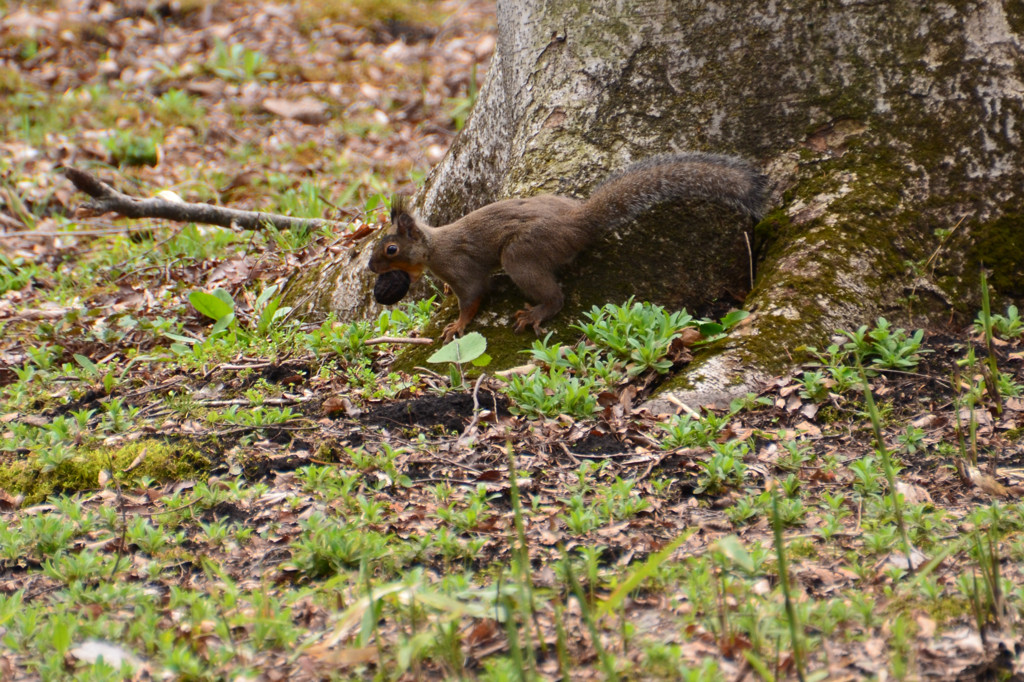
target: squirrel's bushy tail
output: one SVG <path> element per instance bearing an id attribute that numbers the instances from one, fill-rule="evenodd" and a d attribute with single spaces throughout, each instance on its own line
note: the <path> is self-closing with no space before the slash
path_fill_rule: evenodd
<path id="1" fill-rule="evenodd" d="M 601 230 L 614 229 L 633 220 L 646 210 L 666 201 L 693 199 L 723 204 L 746 214 L 755 222 L 763 216 L 766 197 L 767 178 L 748 162 L 738 157 L 703 153 L 662 154 L 636 163 L 612 175 L 596 188 L 582 206 L 588 223 Z"/>

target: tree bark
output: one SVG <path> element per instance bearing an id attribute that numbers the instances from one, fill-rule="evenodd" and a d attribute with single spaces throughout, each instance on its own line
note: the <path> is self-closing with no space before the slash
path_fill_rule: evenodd
<path id="1" fill-rule="evenodd" d="M 854 328 L 882 315 L 908 326 L 969 318 L 977 309 L 980 267 L 989 268 L 991 284 L 1004 301 L 1024 299 L 1024 153 L 1020 144 L 1024 94 L 1024 5 L 990 0 L 938 5 L 930 3 L 822 3 L 794 0 L 752 4 L 738 0 L 637 0 L 626 6 L 611 0 L 498 2 L 498 46 L 473 116 L 418 198 L 419 210 L 431 224 L 442 224 L 497 199 L 546 192 L 582 196 L 611 171 L 658 152 L 689 150 L 735 153 L 760 162 L 773 180 L 773 209 L 757 229 L 759 256 L 757 282 L 743 304 L 753 314 L 727 344 L 699 358 L 680 384 L 676 397 L 698 405 L 744 393 L 792 363 L 800 344 L 823 344 L 835 330 Z M 632 257 L 635 265 L 672 258 L 663 245 Z M 505 296 L 521 304 L 518 293 L 499 290 L 484 307 L 503 311 Z M 528 344 L 522 337 L 494 344 L 498 358 Z M 598 283 L 572 279 L 572 270 L 561 277 L 567 291 L 584 291 Z M 499 317 L 480 321 L 489 338 L 503 339 Z M 640 270 L 609 273 L 619 282 L 643 278 Z M 683 220 L 664 229 L 691 230 Z M 718 256 L 711 250 L 702 256 L 713 265 Z M 580 312 L 568 305 L 562 319 Z"/>

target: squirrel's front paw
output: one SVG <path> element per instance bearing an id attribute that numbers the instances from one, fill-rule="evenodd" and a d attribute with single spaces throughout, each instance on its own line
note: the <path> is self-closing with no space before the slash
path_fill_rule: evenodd
<path id="1" fill-rule="evenodd" d="M 527 327 L 532 326 L 534 330 L 538 335 L 542 332 L 541 326 L 542 318 L 535 312 L 536 308 L 535 306 L 526 305 L 525 309 L 515 312 L 515 319 L 514 331 L 518 333 L 524 331 Z"/>

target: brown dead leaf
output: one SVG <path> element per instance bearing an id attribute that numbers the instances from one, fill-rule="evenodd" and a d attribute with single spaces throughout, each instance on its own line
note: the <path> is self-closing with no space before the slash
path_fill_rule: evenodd
<path id="1" fill-rule="evenodd" d="M 932 499 L 928 491 L 921 486 L 897 480 L 896 485 L 897 492 L 902 494 L 908 504 L 916 504 L 931 503 Z"/>
<path id="2" fill-rule="evenodd" d="M 490 619 L 485 619 L 477 621 L 466 635 L 466 641 L 470 646 L 478 645 L 486 641 L 493 639 L 500 631 L 496 622 Z"/>
<path id="3" fill-rule="evenodd" d="M 304 123 L 315 124 L 326 121 L 327 104 L 322 101 L 312 97 L 307 96 L 296 100 L 292 100 L 276 98 L 268 98 L 263 100 L 262 105 L 265 110 L 281 118 L 297 120 Z"/>
<path id="4" fill-rule="evenodd" d="M 139 453 L 129 465 L 124 469 L 125 473 L 130 472 L 142 464 L 146 457 L 148 452 L 148 447 L 143 447 Z"/>
<path id="5" fill-rule="evenodd" d="M 984 473 L 977 468 L 972 466 L 967 466 L 967 473 L 972 483 L 977 487 L 987 493 L 999 497 L 1010 497 L 1010 491 L 1001 483 L 989 474 Z"/>
<path id="6" fill-rule="evenodd" d="M 800 409 L 800 413 L 807 419 L 813 419 L 816 415 L 819 409 L 819 405 L 816 403 L 808 403 L 803 405 Z"/>
<path id="7" fill-rule="evenodd" d="M 18 508 L 24 500 L 24 495 L 11 496 L 5 489 L 0 488 L 0 511 L 10 511 Z"/>
<path id="8" fill-rule="evenodd" d="M 682 330 L 676 340 L 680 342 L 681 345 L 687 348 L 691 347 L 703 337 L 696 328 L 688 327 Z"/>
<path id="9" fill-rule="evenodd" d="M 376 662 L 380 656 L 376 646 L 360 647 L 349 647 L 338 649 L 321 644 L 308 647 L 305 654 L 326 665 L 344 667 L 367 664 Z"/>
<path id="10" fill-rule="evenodd" d="M 918 636 L 926 639 L 930 639 L 934 636 L 936 629 L 936 623 L 934 620 L 923 613 L 918 613 L 915 618 L 918 626 Z"/>
<path id="11" fill-rule="evenodd" d="M 322 408 L 325 414 L 332 417 L 344 414 L 350 416 L 355 416 L 352 414 L 353 406 L 350 400 L 341 396 L 331 396 L 322 402 Z"/>
<path id="12" fill-rule="evenodd" d="M 803 421 L 795 425 L 796 432 L 802 435 L 813 437 L 819 437 L 821 434 L 821 429 L 812 423 L 807 421 Z"/>
<path id="13" fill-rule="evenodd" d="M 251 264 L 248 258 L 244 257 L 227 260 L 221 263 L 211 270 L 206 281 L 207 285 L 220 284 L 235 285 L 246 281 L 249 277 L 251 269 Z"/>

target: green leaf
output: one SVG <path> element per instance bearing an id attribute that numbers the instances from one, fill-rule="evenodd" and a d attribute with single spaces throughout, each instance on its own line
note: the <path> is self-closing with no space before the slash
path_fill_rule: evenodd
<path id="1" fill-rule="evenodd" d="M 230 306 L 233 311 L 234 307 L 234 302 L 229 292 L 221 288 L 218 288 L 211 293 L 218 298 L 229 306 Z"/>
<path id="2" fill-rule="evenodd" d="M 174 341 L 178 342 L 178 345 L 182 344 L 189 345 L 193 345 L 200 342 L 199 341 L 191 337 L 176 334 L 168 332 L 164 332 L 164 336 Z"/>
<path id="3" fill-rule="evenodd" d="M 189 294 L 189 301 L 198 312 L 216 321 L 218 321 L 233 313 L 234 303 L 229 294 L 222 289 L 218 289 L 212 293 L 200 291 L 194 291 Z"/>
<path id="4" fill-rule="evenodd" d="M 79 365 L 91 374 L 96 374 L 98 371 L 98 366 L 88 358 L 80 354 L 74 354 L 74 358 Z"/>
<path id="5" fill-rule="evenodd" d="M 211 338 L 227 328 L 235 319 L 234 313 L 232 312 L 218 319 L 211 329 L 210 334 Z"/>
<path id="6" fill-rule="evenodd" d="M 280 298 L 274 298 L 267 303 L 260 314 L 257 326 L 257 330 L 260 335 L 265 334 L 270 328 L 275 318 L 280 302 Z"/>
<path id="7" fill-rule="evenodd" d="M 263 290 L 255 302 L 254 307 L 256 310 L 260 310 L 264 305 L 276 292 L 278 288 L 276 284 L 270 286 Z"/>
<path id="8" fill-rule="evenodd" d="M 722 324 L 714 322 L 699 323 L 697 327 L 702 336 L 707 337 L 713 337 L 722 334 L 725 330 Z"/>
<path id="9" fill-rule="evenodd" d="M 739 567 L 748 573 L 753 574 L 756 569 L 754 562 L 751 556 L 743 546 L 738 537 L 734 535 L 729 535 L 715 542 L 713 547 L 731 560 L 733 564 Z"/>
<path id="10" fill-rule="evenodd" d="M 638 588 L 644 580 L 654 574 L 663 563 L 670 557 L 672 553 L 696 532 L 697 528 L 690 528 L 683 533 L 657 553 L 650 556 L 638 569 L 634 571 L 620 584 L 616 588 L 606 601 L 602 602 L 599 608 L 606 613 L 613 613 L 621 606 L 627 596 Z"/>
<path id="11" fill-rule="evenodd" d="M 725 315 L 721 320 L 721 324 L 727 329 L 730 329 L 738 323 L 749 316 L 749 312 L 744 310 L 734 310 Z"/>
<path id="12" fill-rule="evenodd" d="M 485 367 L 489 365 L 492 360 L 492 358 L 488 353 L 484 353 L 472 361 L 472 364 L 477 367 Z"/>
<path id="13" fill-rule="evenodd" d="M 434 363 L 448 362 L 461 364 L 463 363 L 472 362 L 483 355 L 487 346 L 487 340 L 478 332 L 471 332 L 445 345 L 428 358 L 427 362 Z"/>

